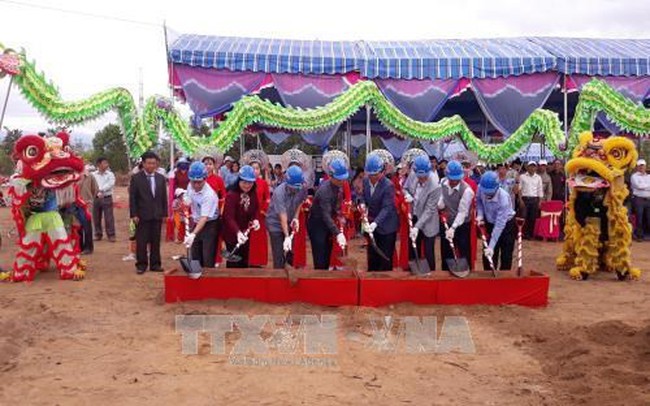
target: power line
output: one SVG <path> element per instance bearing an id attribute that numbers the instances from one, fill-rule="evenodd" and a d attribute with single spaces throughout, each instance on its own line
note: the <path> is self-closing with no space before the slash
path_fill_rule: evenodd
<path id="1" fill-rule="evenodd" d="M 108 20 L 117 21 L 125 23 L 134 24 L 152 27 L 160 28 L 161 24 L 118 17 L 76 10 L 60 8 L 44 5 L 23 2 L 11 0 L 0 0 L 0 3 L 4 3 L 12 5 L 26 7 L 63 13 Z"/>

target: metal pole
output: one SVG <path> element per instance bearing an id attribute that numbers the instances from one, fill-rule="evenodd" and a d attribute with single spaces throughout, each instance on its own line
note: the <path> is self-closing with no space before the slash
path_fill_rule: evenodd
<path id="1" fill-rule="evenodd" d="M 2 129 L 3 124 L 5 115 L 12 86 L 14 77 L 10 76 L 9 84 L 7 90 L 3 106 L 2 112 L 0 116 L 0 130 Z"/>
<path id="2" fill-rule="evenodd" d="M 370 125 L 371 127 L 371 112 L 370 107 L 367 103 L 366 106 L 366 155 L 370 154 L 372 150 L 371 130 Z"/>
<path id="3" fill-rule="evenodd" d="M 245 140 L 243 132 L 240 136 L 240 161 L 243 156 L 245 151 Z"/>
<path id="4" fill-rule="evenodd" d="M 564 136 L 565 142 L 568 146 L 569 136 L 569 101 L 567 95 L 567 90 L 566 85 L 567 77 L 565 72 L 564 76 L 564 80 L 562 81 L 562 85 L 564 93 Z"/>
<path id="5" fill-rule="evenodd" d="M 350 117 L 347 121 L 346 126 L 346 137 L 347 153 L 348 157 L 350 157 L 352 152 L 351 139 L 351 127 L 352 129 L 351 123 L 351 119 Z"/>
<path id="6" fill-rule="evenodd" d="M 168 37 L 166 23 L 164 20 L 163 25 L 164 35 L 166 54 L 166 60 L 170 65 L 170 75 L 169 79 L 170 91 L 170 95 L 172 110 L 174 107 L 174 65 L 173 61 L 169 57 L 169 50 Z M 174 141 L 170 131 L 169 135 L 170 139 L 170 170 L 173 170 L 175 161 L 174 159 L 175 151 L 174 145 Z"/>

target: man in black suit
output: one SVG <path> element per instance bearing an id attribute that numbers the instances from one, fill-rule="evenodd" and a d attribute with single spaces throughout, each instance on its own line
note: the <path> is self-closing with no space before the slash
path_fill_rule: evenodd
<path id="1" fill-rule="evenodd" d="M 143 169 L 132 177 L 129 188 L 130 204 L 130 216 L 136 225 L 136 267 L 138 275 L 144 273 L 148 266 L 151 271 L 162 272 L 160 249 L 161 231 L 162 221 L 167 216 L 168 205 L 165 178 L 157 170 L 159 163 L 159 157 L 149 150 L 142 155 L 142 161 Z M 147 248 L 149 244 L 149 258 L 147 258 Z"/>
<path id="2" fill-rule="evenodd" d="M 384 176 L 385 166 L 381 157 L 377 154 L 372 153 L 366 158 L 365 172 L 368 176 L 363 182 L 363 202 L 367 208 L 367 222 L 364 222 L 362 227 L 364 232 L 374 237 L 377 248 L 371 246 L 367 247 L 368 259 L 368 271 L 392 271 L 392 260 L 395 249 L 396 238 L 399 227 L 399 219 L 395 203 L 395 190 L 392 182 Z M 385 259 L 376 251 L 380 250 L 386 257 Z"/>

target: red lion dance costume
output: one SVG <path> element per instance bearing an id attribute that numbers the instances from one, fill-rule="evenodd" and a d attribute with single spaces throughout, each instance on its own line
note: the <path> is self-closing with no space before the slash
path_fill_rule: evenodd
<path id="1" fill-rule="evenodd" d="M 12 214 L 19 233 L 19 250 L 10 273 L 3 277 L 12 281 L 32 281 L 37 271 L 47 269 L 50 259 L 54 261 L 62 279 L 82 280 L 86 273 L 80 266 L 78 240 L 78 225 L 69 224 L 71 232 L 67 230 L 60 210 L 72 215 L 65 215 L 66 220 L 76 217 L 84 221 L 90 221 L 86 203 L 80 198 L 78 182 L 84 169 L 84 161 L 72 152 L 69 145 L 69 134 L 60 133 L 53 137 L 44 138 L 36 135 L 27 135 L 20 138 L 16 143 L 13 156 L 17 163 L 16 172 L 13 176 L 9 193 L 12 199 Z"/>

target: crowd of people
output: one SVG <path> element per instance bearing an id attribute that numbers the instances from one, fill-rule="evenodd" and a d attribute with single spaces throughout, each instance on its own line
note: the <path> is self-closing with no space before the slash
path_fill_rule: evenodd
<path id="1" fill-rule="evenodd" d="M 271 166 L 261 151 L 251 154 L 243 165 L 229 157 L 206 155 L 192 161 L 181 157 L 169 173 L 160 167 L 160 159 L 152 152 L 145 153 L 132 175 L 129 188 L 132 251 L 137 273 L 162 270 L 160 248 L 163 230 L 169 240 L 184 244 L 191 258 L 208 268 L 224 266 L 231 268 L 267 267 L 282 268 L 287 262 L 297 267 L 306 267 L 306 242 L 311 241 L 313 269 L 338 269 L 349 240 L 363 234 L 366 238 L 368 271 L 382 271 L 409 267 L 409 259 L 425 258 L 430 270 L 448 270 L 448 258 L 467 257 L 471 269 L 477 257 L 477 237 L 483 231 L 488 237 L 483 252 L 483 268 L 510 269 L 517 232 L 515 217 L 524 218 L 523 238 L 533 240 L 535 223 L 539 217 L 542 202 L 554 200 L 564 203 L 566 199 L 566 180 L 563 162 L 556 160 L 550 165 L 544 160 L 522 163 L 519 159 L 491 167 L 466 159 L 440 161 L 423 153 L 404 158 L 397 166 L 383 151 L 372 152 L 366 158 L 365 165 L 352 172 L 347 158 L 335 155 L 324 161 L 322 180 L 316 185 L 307 183 L 308 169 L 297 163 Z M 84 253 L 93 252 L 93 239 L 115 241 L 112 194 L 115 186 L 115 177 L 104 157 L 96 161 L 96 169 L 82 177 L 80 188 L 83 198 L 92 202 L 93 223 L 83 224 L 81 246 Z M 645 173 L 645 161 L 639 160 L 637 170 L 630 178 L 631 204 L 636 220 L 635 239 L 643 240 L 643 227 L 650 222 L 650 175 Z M 440 239 L 440 254 L 435 253 L 435 239 Z"/>

